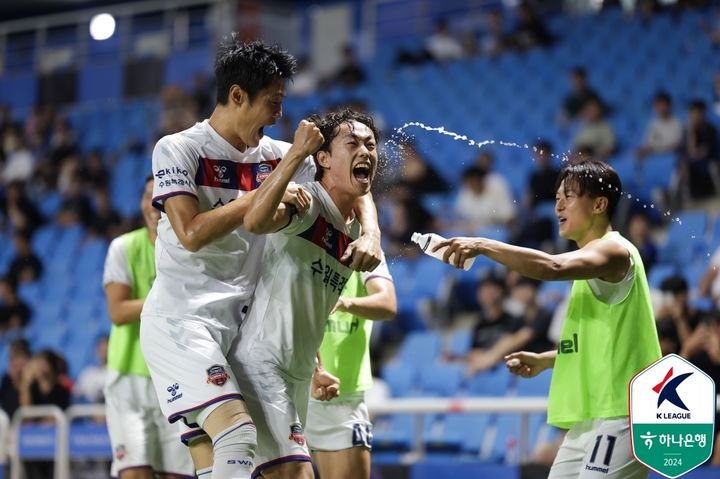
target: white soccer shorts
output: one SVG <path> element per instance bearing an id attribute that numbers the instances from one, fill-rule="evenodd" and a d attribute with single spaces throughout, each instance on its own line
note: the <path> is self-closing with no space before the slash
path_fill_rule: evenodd
<path id="1" fill-rule="evenodd" d="M 569 430 L 559 450 L 547 479 L 644 479 L 648 477 L 649 470 L 634 459 L 631 448 L 630 433 L 628 417 L 588 420 L 578 423 Z"/>
<path id="2" fill-rule="evenodd" d="M 257 446 L 255 458 L 256 467 L 252 477 L 258 477 L 265 468 L 291 461 L 311 461 L 303 431 L 308 407 L 310 380 L 302 380 L 292 379 L 282 373 L 277 365 L 263 361 L 242 361 L 237 367 L 238 380 L 249 412 L 257 430 Z"/>
<path id="3" fill-rule="evenodd" d="M 181 319 L 143 315 L 141 321 L 141 345 L 163 413 L 171 423 L 183 419 L 190 428 L 197 428 L 213 408 L 230 399 L 242 399 L 237 382 L 226 358 L 238 330 L 238 325 L 225 325 L 217 321 Z"/>
<path id="4" fill-rule="evenodd" d="M 372 425 L 364 398 L 363 392 L 344 396 L 325 402 L 310 399 L 308 407 L 308 414 L 305 434 L 310 451 L 323 451 L 330 452 L 357 447 L 371 448 L 372 434 Z"/>
<path id="5" fill-rule="evenodd" d="M 113 458 L 111 468 L 111 477 L 118 477 L 121 471 L 136 468 L 151 467 L 156 472 L 191 478 L 195 478 L 195 470 L 188 450 L 180 441 L 180 432 L 177 425 L 171 425 L 162 414 L 155 391 L 149 377 L 126 374 L 119 374 L 110 370 L 105 388 L 106 406 L 106 421 L 113 451 Z"/>

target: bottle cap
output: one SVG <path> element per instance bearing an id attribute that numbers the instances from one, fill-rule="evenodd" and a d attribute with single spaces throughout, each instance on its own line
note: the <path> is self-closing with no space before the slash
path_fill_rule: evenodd
<path id="1" fill-rule="evenodd" d="M 419 243 L 421 236 L 421 234 L 417 232 L 414 232 L 411 237 L 411 241 L 417 243 Z"/>

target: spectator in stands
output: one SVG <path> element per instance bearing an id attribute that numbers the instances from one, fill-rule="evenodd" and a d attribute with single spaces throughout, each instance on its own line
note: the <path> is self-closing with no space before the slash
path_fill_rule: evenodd
<path id="1" fill-rule="evenodd" d="M 111 176 L 110 172 L 105 166 L 103 162 L 103 156 L 101 150 L 95 149 L 88 154 L 84 162 L 80 167 L 79 174 L 82 179 L 88 187 L 94 190 L 100 190 L 108 187 Z"/>
<path id="2" fill-rule="evenodd" d="M 564 98 L 559 120 L 561 126 L 565 126 L 571 121 L 576 119 L 584 109 L 587 102 L 591 99 L 595 99 L 600 98 L 597 92 L 588 84 L 586 72 L 584 68 L 578 66 L 573 69 L 570 74 L 571 85 L 572 91 Z"/>
<path id="3" fill-rule="evenodd" d="M 511 192 L 506 180 L 499 175 L 493 174 L 481 167 L 473 166 L 463 173 L 462 182 L 455 207 L 455 213 L 458 218 L 455 228 L 461 228 L 469 232 L 477 231 L 492 226 L 505 226 L 515 218 L 515 209 Z"/>
<path id="4" fill-rule="evenodd" d="M 48 350 L 43 350 L 33 356 L 23 370 L 20 391 L 20 402 L 21 406 L 38 405 L 55 405 L 63 409 L 67 408 L 70 403 L 70 391 L 63 383 L 62 363 L 64 359 L 55 352 Z"/>
<path id="5" fill-rule="evenodd" d="M 479 349 L 470 353 L 468 370 L 471 375 L 484 370 L 492 368 L 501 363 L 505 355 L 517 350 L 524 350 L 539 353 L 552 349 L 555 345 L 547 338 L 548 331 L 552 317 L 552 313 L 539 305 L 537 295 L 540 284 L 539 281 L 517 275 L 518 279 L 512 287 L 510 295 L 504 306 L 503 310 L 508 311 L 512 318 L 517 318 L 521 320 L 516 324 L 513 319 L 504 318 L 509 330 L 502 334 L 488 349 Z"/>
<path id="6" fill-rule="evenodd" d="M 212 78 L 203 72 L 198 71 L 193 74 L 193 83 L 190 95 L 198 113 L 198 118 L 205 118 L 210 116 L 214 107 L 213 93 L 215 89 Z"/>
<path id="7" fill-rule="evenodd" d="M 524 325 L 520 319 L 509 314 L 503 307 L 506 291 L 503 279 L 492 273 L 481 280 L 477 290 L 477 298 L 480 308 L 472 334 L 472 348 L 467 358 L 467 375 L 473 375 L 480 371 L 490 368 L 494 363 L 493 349 L 501 339 L 506 335 L 515 333 Z"/>
<path id="8" fill-rule="evenodd" d="M 405 256 L 412 257 L 419 254 L 419 250 L 408 242 L 413 232 L 433 231 L 435 226 L 433 217 L 422 204 L 419 197 L 407 186 L 403 184 L 399 184 L 391 190 L 384 196 L 379 209 L 384 212 L 385 221 L 383 221 L 383 238 L 385 242 L 383 248 L 388 256 Z"/>
<path id="9" fill-rule="evenodd" d="M 680 145 L 682 138 L 682 125 L 679 119 L 672 114 L 672 100 L 668 93 L 662 91 L 657 93 L 654 98 L 653 105 L 655 116 L 649 123 L 647 127 L 642 145 L 636 151 L 637 158 L 643 158 L 649 155 L 653 154 L 675 152 Z"/>
<path id="10" fill-rule="evenodd" d="M 605 159 L 615 151 L 616 147 L 616 139 L 614 130 L 612 126 L 605 118 L 605 108 L 599 98 L 594 97 L 587 100 L 582 110 L 582 125 L 573 141 L 573 150 L 578 151 L 584 148 L 592 148 L 594 159 Z"/>
<path id="11" fill-rule="evenodd" d="M 505 20 L 501 9 L 492 9 L 487 15 L 485 32 L 481 35 L 480 42 L 480 49 L 483 55 L 494 57 L 501 54 L 509 48 L 510 44 L 509 36 L 505 28 Z"/>
<path id="12" fill-rule="evenodd" d="M 540 247 L 544 241 L 552 240 L 554 236 L 554 226 L 555 218 L 546 216 L 538 215 L 535 209 L 537 205 L 554 203 L 555 197 L 555 180 L 560 171 L 552 164 L 553 147 L 547 140 L 539 140 L 533 147 L 533 156 L 535 167 L 528 179 L 523 199 L 524 209 L 520 214 L 521 218 L 516 233 L 515 243 L 531 247 Z"/>
<path id="13" fill-rule="evenodd" d="M 86 193 L 85 189 L 79 175 L 75 174 L 70 179 L 70 183 L 67 190 L 63 195 L 63 199 L 61 203 L 58 215 L 58 222 L 62 225 L 81 225 L 88 227 L 92 225 L 94 220 L 94 211 L 90 200 Z"/>
<path id="14" fill-rule="evenodd" d="M 6 187 L 4 200 L 1 208 L 3 213 L 0 217 L 4 217 L 8 224 L 4 225 L 14 230 L 22 231 L 30 235 L 45 221 L 37 207 L 28 197 L 25 192 L 25 184 L 22 182 L 12 182 Z"/>
<path id="15" fill-rule="evenodd" d="M 68 156 L 77 152 L 76 141 L 75 135 L 70 124 L 66 118 L 62 117 L 57 117 L 54 122 L 52 131 L 50 136 L 48 148 L 49 148 L 48 155 L 51 163 L 58 165 Z"/>
<path id="16" fill-rule="evenodd" d="M 331 83 L 337 85 L 345 87 L 353 87 L 365 82 L 366 75 L 358 59 L 357 58 L 351 45 L 344 45 L 341 50 L 341 54 L 342 60 L 340 66 L 331 79 Z"/>
<path id="17" fill-rule="evenodd" d="M 392 181 L 397 182 L 408 188 L 416 195 L 421 195 L 429 193 L 440 193 L 448 191 L 448 186 L 444 179 L 439 175 L 435 169 L 423 156 L 417 149 L 413 141 L 407 140 L 401 146 L 402 169 L 401 170 L 400 177 Z"/>
<path id="18" fill-rule="evenodd" d="M 312 67 L 309 57 L 303 56 L 298 58 L 298 70 L 292 82 L 288 82 L 287 89 L 288 95 L 305 96 L 315 92 L 318 85 L 318 77 Z M 287 141 L 291 141 L 294 130 L 294 122 L 291 130 Z"/>
<path id="19" fill-rule="evenodd" d="M 53 405 L 65 410 L 70 404 L 70 390 L 61 383 L 62 379 L 58 354 L 48 350 L 43 350 L 33 356 L 23 369 L 22 373 L 19 393 L 20 393 L 20 406 L 47 405 Z M 27 479 L 46 479 L 54 476 L 54 461 L 33 461 L 25 464 L 25 471 Z"/>
<path id="20" fill-rule="evenodd" d="M 9 358 L 7 372 L 3 377 L 0 383 L 0 409 L 4 410 L 10 418 L 20 405 L 20 387 L 24 368 L 30 360 L 31 354 L 28 340 L 20 338 L 11 342 L 9 348 Z"/>
<path id="21" fill-rule="evenodd" d="M 25 182 L 31 179 L 35 168 L 35 158 L 28 146 L 25 138 L 19 128 L 15 127 L 6 130 L 3 140 L 3 145 L 6 157 L 3 169 L 0 173 L 0 183 L 7 184 L 16 181 L 20 181 Z"/>
<path id="22" fill-rule="evenodd" d="M 717 175 L 718 147 L 717 130 L 708 120 L 706 114 L 706 106 L 704 100 L 694 100 L 689 107 L 687 124 L 684 138 L 681 147 L 679 174 L 681 193 L 684 197 L 701 198 L 712 195 L 714 191 L 713 180 L 713 175 Z"/>
<path id="23" fill-rule="evenodd" d="M 698 293 L 700 297 L 711 298 L 714 304 L 716 309 L 720 309 L 720 247 L 718 247 L 711 257 L 706 270 L 700 281 L 698 288 Z"/>
<path id="24" fill-rule="evenodd" d="M 461 59 L 463 56 L 463 51 L 462 46 L 457 39 L 450 34 L 448 24 L 445 19 L 438 19 L 435 24 L 435 32 L 425 40 L 425 48 L 431 59 L 437 62 L 444 62 Z"/>
<path id="25" fill-rule="evenodd" d="M 681 345 L 675 324 L 670 318 L 669 318 L 656 321 L 657 330 L 662 354 L 664 356 L 668 354 L 679 354 Z"/>
<path id="26" fill-rule="evenodd" d="M 671 321 L 675 326 L 680 344 L 684 346 L 685 343 L 697 328 L 700 323 L 702 313 L 692 306 L 689 301 L 689 290 L 687 282 L 682 276 L 674 275 L 663 280 L 660 286 L 664 298 L 663 305 L 657 313 L 656 316 L 658 322 L 667 321 Z"/>
<path id="27" fill-rule="evenodd" d="M 98 190 L 95 195 L 95 209 L 94 218 L 90 226 L 90 230 L 94 235 L 110 239 L 118 236 L 123 232 L 124 226 L 122 218 L 118 212 L 113 208 L 109 192 L 107 188 L 103 188 Z"/>
<path id="28" fill-rule="evenodd" d="M 657 248 L 650 234 L 650 222 L 647 216 L 641 213 L 636 213 L 630 219 L 628 225 L 628 239 L 635 245 L 639 252 L 644 264 L 646 273 L 650 271 L 656 262 L 657 256 Z"/>
<path id="29" fill-rule="evenodd" d="M 161 93 L 162 106 L 161 119 L 161 136 L 175 133 L 184 130 L 188 128 L 198 121 L 198 107 L 191 96 L 184 92 L 182 88 L 176 85 L 172 85 L 163 89 Z"/>
<path id="30" fill-rule="evenodd" d="M 6 278 L 0 280 L 0 335 L 8 333 L 12 331 L 16 332 L 26 326 L 32 314 L 31 309 L 17 295 L 15 283 Z"/>
<path id="31" fill-rule="evenodd" d="M 20 284 L 28 282 L 34 282 L 42 277 L 43 269 L 43 265 L 41 261 L 33 251 L 28 235 L 21 231 L 16 231 L 13 236 L 13 242 L 15 250 L 15 256 L 10 263 L 7 274 L 10 281 L 15 284 Z"/>
<path id="32" fill-rule="evenodd" d="M 517 9 L 518 21 L 516 26 L 511 35 L 510 40 L 514 48 L 521 50 L 526 50 L 540 46 L 547 46 L 553 42 L 553 38 L 539 17 L 532 5 L 527 1 L 522 1 Z"/>
<path id="33" fill-rule="evenodd" d="M 703 20 L 702 26 L 708 37 L 713 46 L 717 48 L 720 44 L 720 6 L 715 8 L 714 17 L 710 22 Z"/>
<path id="34" fill-rule="evenodd" d="M 108 336 L 103 336 L 98 339 L 96 346 L 96 354 L 97 364 L 89 365 L 84 368 L 79 375 L 77 381 L 74 385 L 73 390 L 73 396 L 77 399 L 89 403 L 104 403 L 104 388 L 107 372 Z"/>

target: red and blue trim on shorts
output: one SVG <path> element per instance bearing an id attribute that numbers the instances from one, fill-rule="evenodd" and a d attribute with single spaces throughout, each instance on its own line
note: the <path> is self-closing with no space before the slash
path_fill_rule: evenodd
<path id="1" fill-rule="evenodd" d="M 189 422 L 185 416 L 185 414 L 205 408 L 218 402 L 235 399 L 245 400 L 240 393 L 230 393 L 228 394 L 222 395 L 205 402 L 199 405 L 171 414 L 168 418 L 169 423 L 174 423 L 181 419 L 182 419 L 189 428 L 198 428 L 201 426 L 194 422 Z"/>
<path id="2" fill-rule="evenodd" d="M 310 456 L 306 455 L 301 455 L 291 455 L 278 458 L 272 460 L 255 467 L 251 476 L 252 479 L 256 479 L 260 477 L 263 471 L 264 470 L 271 467 L 290 462 L 312 462 Z"/>

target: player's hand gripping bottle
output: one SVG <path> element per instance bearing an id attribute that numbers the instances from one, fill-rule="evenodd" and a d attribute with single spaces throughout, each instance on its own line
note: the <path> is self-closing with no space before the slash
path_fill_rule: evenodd
<path id="1" fill-rule="evenodd" d="M 445 247 L 433 252 L 433 248 L 439 243 L 446 240 L 442 236 L 432 233 L 421 234 L 416 232 L 414 232 L 411 237 L 411 241 L 419 245 L 423 252 L 435 258 L 442 260 L 447 247 Z M 463 268 L 466 272 L 470 269 L 476 258 L 471 258 L 464 261 Z M 449 262 L 452 263 L 454 254 L 449 257 Z"/>

